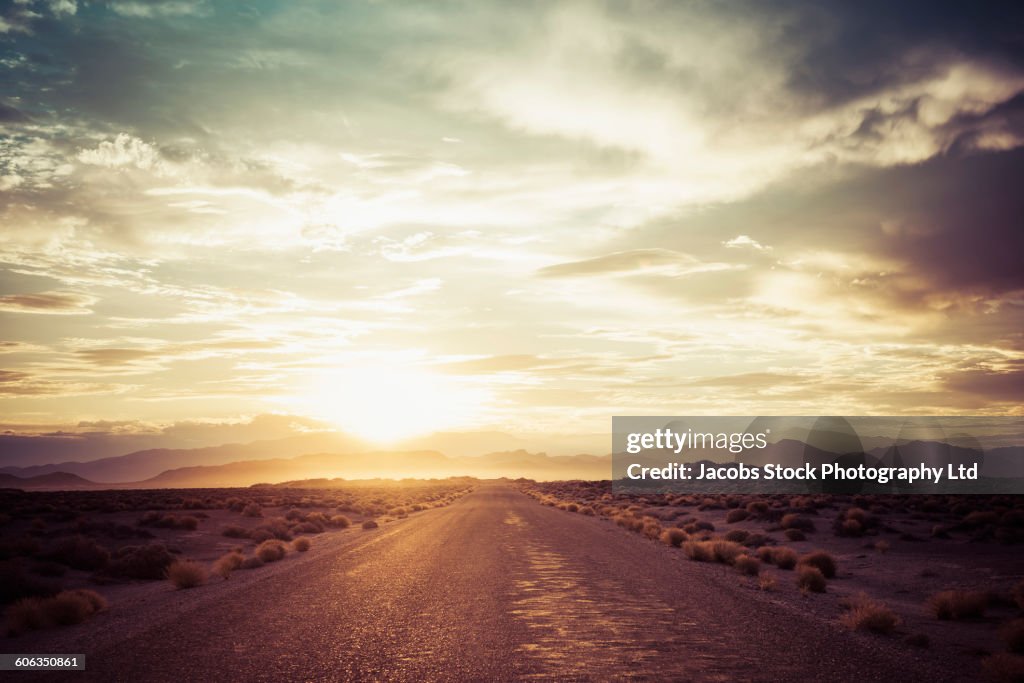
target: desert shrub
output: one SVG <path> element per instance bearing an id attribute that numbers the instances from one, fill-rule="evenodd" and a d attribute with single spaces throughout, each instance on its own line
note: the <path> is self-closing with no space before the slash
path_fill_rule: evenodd
<path id="1" fill-rule="evenodd" d="M 830 579 L 836 577 L 837 568 L 835 559 L 832 555 L 822 550 L 817 550 L 800 557 L 798 564 L 815 567 L 822 573 L 825 578 Z"/>
<path id="2" fill-rule="evenodd" d="M 661 524 L 651 518 L 647 518 L 644 523 L 641 532 L 646 537 L 653 540 L 660 538 L 662 531 Z"/>
<path id="3" fill-rule="evenodd" d="M 196 530 L 198 527 L 199 519 L 193 516 L 186 516 L 179 518 L 178 523 L 179 528 L 190 530 Z"/>
<path id="4" fill-rule="evenodd" d="M 785 537 L 792 542 L 797 542 L 806 540 L 806 536 L 801 530 L 797 529 L 786 529 L 784 532 Z"/>
<path id="5" fill-rule="evenodd" d="M 262 517 L 262 511 L 261 506 L 255 503 L 248 503 L 242 510 L 243 516 L 250 517 Z"/>
<path id="6" fill-rule="evenodd" d="M 321 525 L 311 522 L 304 522 L 297 525 L 292 529 L 292 532 L 297 533 L 319 534 L 325 531 Z"/>
<path id="7" fill-rule="evenodd" d="M 740 522 L 746 520 L 751 514 L 745 509 L 741 508 L 737 508 L 729 511 L 726 516 L 726 522 L 731 524 L 732 523 Z"/>
<path id="8" fill-rule="evenodd" d="M 791 570 L 796 566 L 798 559 L 796 552 L 789 548 L 785 547 L 774 547 L 771 552 L 771 562 L 781 569 L 786 570 Z"/>
<path id="9" fill-rule="evenodd" d="M 887 554 L 891 548 L 891 544 L 887 541 L 883 539 L 883 540 L 876 541 L 873 545 L 874 550 L 880 554 Z"/>
<path id="10" fill-rule="evenodd" d="M 230 525 L 223 528 L 221 532 L 222 536 L 230 538 L 247 538 L 249 534 L 245 528 L 235 525 Z"/>
<path id="11" fill-rule="evenodd" d="M 254 555 L 244 559 L 239 569 L 247 570 L 261 568 L 265 563 L 258 555 Z"/>
<path id="12" fill-rule="evenodd" d="M 713 550 L 715 561 L 726 564 L 733 564 L 737 557 L 745 553 L 745 548 L 740 544 L 730 541 L 722 539 L 717 539 L 710 542 Z"/>
<path id="13" fill-rule="evenodd" d="M 1024 654 L 1024 619 L 1015 619 L 1006 623 L 1000 630 L 1000 636 L 1007 647 L 1008 651 L 1019 654 Z"/>
<path id="14" fill-rule="evenodd" d="M 570 503 L 566 505 L 565 509 L 570 512 L 578 512 L 579 508 L 579 506 L 575 503 Z"/>
<path id="15" fill-rule="evenodd" d="M 744 554 L 736 557 L 733 564 L 740 573 L 748 575 L 756 575 L 760 573 L 760 561 L 756 558 Z"/>
<path id="16" fill-rule="evenodd" d="M 937 619 L 944 620 L 958 620 L 983 617 L 988 605 L 988 597 L 986 593 L 978 591 L 947 590 L 935 594 L 930 597 L 927 603 L 928 608 Z"/>
<path id="17" fill-rule="evenodd" d="M 796 579 L 797 585 L 800 589 L 812 592 L 822 593 L 826 591 L 826 578 L 818 568 L 808 565 L 800 565 L 797 570 Z"/>
<path id="18" fill-rule="evenodd" d="M 751 501 L 746 506 L 746 511 L 752 515 L 763 515 L 768 512 L 769 507 L 768 503 L 763 501 Z"/>
<path id="19" fill-rule="evenodd" d="M 174 556 L 161 544 L 150 544 L 142 546 L 129 546 L 119 549 L 107 567 L 107 573 L 117 577 L 146 580 L 159 580 L 165 578 L 169 567 L 174 561 Z"/>
<path id="20" fill-rule="evenodd" d="M 724 538 L 729 541 L 739 543 L 745 543 L 750 535 L 750 532 L 740 529 L 733 529 L 725 534 Z"/>
<path id="21" fill-rule="evenodd" d="M 768 574 L 761 574 L 758 578 L 758 586 L 759 590 L 767 592 L 775 590 L 777 582 L 775 576 Z"/>
<path id="22" fill-rule="evenodd" d="M 590 506 L 580 506 L 579 513 L 586 516 L 594 516 L 595 512 L 594 508 Z"/>
<path id="23" fill-rule="evenodd" d="M 288 541 L 292 540 L 292 536 L 291 531 L 286 521 L 280 518 L 276 518 L 268 521 L 252 530 L 249 535 L 250 538 L 259 542 L 266 540 L 269 533 L 269 538 L 275 538 L 282 541 Z"/>
<path id="24" fill-rule="evenodd" d="M 665 528 L 662 533 L 660 540 L 664 543 L 673 547 L 680 547 L 687 538 L 687 534 L 682 529 L 675 527 Z"/>
<path id="25" fill-rule="evenodd" d="M 794 529 L 806 532 L 813 532 L 815 529 L 814 521 L 810 518 L 796 513 L 792 513 L 784 515 L 781 522 L 782 529 Z"/>
<path id="26" fill-rule="evenodd" d="M 255 554 L 264 562 L 271 562 L 278 561 L 284 558 L 287 552 L 284 543 L 275 539 L 262 542 L 256 549 Z"/>
<path id="27" fill-rule="evenodd" d="M 233 571 L 241 567 L 245 559 L 241 553 L 234 551 L 221 556 L 213 565 L 213 572 L 225 579 L 228 579 Z"/>
<path id="28" fill-rule="evenodd" d="M 74 569 L 87 570 L 95 570 L 103 568 L 110 559 L 109 551 L 92 540 L 82 536 L 73 536 L 61 540 L 47 553 L 46 558 L 66 565 Z"/>
<path id="29" fill-rule="evenodd" d="M 197 587 L 205 584 L 208 578 L 208 572 L 205 566 L 195 561 L 194 560 L 176 560 L 167 568 L 167 578 L 177 589 L 187 589 Z"/>
<path id="30" fill-rule="evenodd" d="M 296 508 L 292 508 L 286 513 L 285 518 L 288 520 L 300 520 L 304 519 L 304 514 L 300 510 Z"/>
<path id="31" fill-rule="evenodd" d="M 7 609 L 7 623 L 9 631 L 14 636 L 30 630 L 81 623 L 94 613 L 106 609 L 107 603 L 103 597 L 91 590 L 79 589 L 68 591 L 64 591 L 52 597 L 46 598 L 35 597 L 22 599 Z"/>
<path id="32" fill-rule="evenodd" d="M 962 521 L 962 525 L 967 528 L 976 528 L 982 526 L 994 524 L 998 521 L 998 516 L 996 512 L 992 511 L 975 511 L 968 514 Z"/>
<path id="33" fill-rule="evenodd" d="M 292 545 L 295 550 L 300 552 L 304 552 L 308 551 L 311 547 L 311 542 L 309 538 L 303 537 L 299 537 L 294 540 Z"/>
<path id="34" fill-rule="evenodd" d="M 715 558 L 710 542 L 706 541 L 685 541 L 682 546 L 684 552 L 690 560 L 702 562 L 712 562 Z"/>
<path id="35" fill-rule="evenodd" d="M 339 514 L 331 517 L 330 516 L 329 523 L 333 526 L 340 528 L 346 528 L 351 525 L 351 521 L 348 517 L 344 515 Z"/>
<path id="36" fill-rule="evenodd" d="M 762 546 L 757 549 L 755 555 L 763 562 L 769 563 L 773 562 L 772 557 L 773 548 L 769 546 Z"/>
<path id="37" fill-rule="evenodd" d="M 768 536 L 758 533 L 750 533 L 743 542 L 746 546 L 754 548 L 766 545 L 775 541 Z"/>
<path id="38" fill-rule="evenodd" d="M 375 520 L 369 519 L 363 522 L 361 526 L 363 530 L 369 530 L 378 528 L 379 524 Z"/>
<path id="39" fill-rule="evenodd" d="M 849 609 L 840 619 L 841 623 L 851 629 L 883 634 L 891 633 L 900 622 L 899 617 L 891 610 L 881 603 L 872 600 L 864 593 L 846 602 Z"/>
<path id="40" fill-rule="evenodd" d="M 985 659 L 982 665 L 985 672 L 991 679 L 1000 683 L 1019 683 L 1024 680 L 1024 657 L 1008 653 L 998 653 Z"/>

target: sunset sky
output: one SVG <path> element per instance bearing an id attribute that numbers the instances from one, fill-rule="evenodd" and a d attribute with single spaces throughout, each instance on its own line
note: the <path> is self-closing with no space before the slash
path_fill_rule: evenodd
<path id="1" fill-rule="evenodd" d="M 1024 53 L 1021 11 L 991 3 L 958 17 L 959 3 L 707 3 L 263 2 L 14 0 L 0 14 L 0 391 L 1 428 L 20 434 L 50 431 L 153 432 L 181 423 L 240 422 L 271 413 L 308 417 L 378 441 L 437 430 L 498 429 L 511 432 L 609 433 L 614 414 L 1024 414 Z"/>

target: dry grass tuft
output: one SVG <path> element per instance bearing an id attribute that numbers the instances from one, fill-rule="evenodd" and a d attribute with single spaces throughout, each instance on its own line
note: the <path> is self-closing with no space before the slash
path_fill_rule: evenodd
<path id="1" fill-rule="evenodd" d="M 800 557 L 798 564 L 805 565 L 817 568 L 827 580 L 836 577 L 837 569 L 835 558 L 827 552 L 822 550 L 818 550 Z"/>
<path id="2" fill-rule="evenodd" d="M 930 597 L 927 603 L 929 609 L 936 618 L 942 620 L 959 620 L 983 617 L 988 605 L 988 597 L 986 593 L 979 591 L 946 590 L 935 594 Z"/>
<path id="3" fill-rule="evenodd" d="M 786 570 L 791 570 L 796 566 L 798 558 L 796 552 L 789 548 L 785 547 L 776 547 L 771 550 L 771 562 L 781 569 Z"/>
<path id="4" fill-rule="evenodd" d="M 301 552 L 305 552 L 310 549 L 312 544 L 310 539 L 305 537 L 299 537 L 294 540 L 292 544 L 295 550 Z"/>
<path id="5" fill-rule="evenodd" d="M 234 551 L 224 555 L 215 562 L 213 566 L 213 572 L 224 579 L 228 579 L 233 571 L 241 567 L 245 560 L 244 556 L 240 552 Z"/>
<path id="6" fill-rule="evenodd" d="M 687 540 L 688 536 L 682 529 L 675 527 L 671 527 L 664 530 L 661 535 L 660 540 L 664 543 L 673 547 L 680 547 L 683 542 Z"/>
<path id="7" fill-rule="evenodd" d="M 825 593 L 827 584 L 824 574 L 818 568 L 808 565 L 800 565 L 797 570 L 797 575 L 796 579 L 797 585 L 801 590 L 819 593 Z"/>
<path id="8" fill-rule="evenodd" d="M 369 530 L 378 528 L 380 526 L 375 520 L 369 519 L 363 522 L 361 526 L 363 530 Z"/>
<path id="9" fill-rule="evenodd" d="M 208 572 L 205 566 L 197 562 L 190 560 L 177 560 L 170 565 L 167 570 L 167 577 L 173 585 L 179 589 L 187 589 L 197 587 L 205 584 L 208 578 Z"/>
<path id="10" fill-rule="evenodd" d="M 701 562 L 710 562 L 714 561 L 714 553 L 708 541 L 685 541 L 682 546 L 684 552 L 690 560 Z"/>
<path id="11" fill-rule="evenodd" d="M 286 547 L 282 541 L 274 539 L 263 541 L 256 549 L 254 554 L 265 563 L 270 562 L 278 561 L 284 558 L 287 552 Z"/>
<path id="12" fill-rule="evenodd" d="M 852 630 L 867 631 L 882 634 L 890 634 L 900 622 L 899 617 L 891 610 L 883 604 L 870 599 L 866 594 L 862 593 L 848 601 L 849 611 L 840 618 L 841 623 Z"/>
<path id="13" fill-rule="evenodd" d="M 107 601 L 96 592 L 85 589 L 63 591 L 50 598 L 27 598 L 20 600 L 9 607 L 6 614 L 8 631 L 12 635 L 18 635 L 27 631 L 58 626 L 78 624 L 84 621 L 93 614 L 107 608 Z"/>
<path id="14" fill-rule="evenodd" d="M 743 554 L 735 558 L 733 565 L 739 572 L 746 575 L 755 576 L 760 573 L 761 563 L 757 558 Z"/>
<path id="15" fill-rule="evenodd" d="M 761 574 L 758 579 L 758 587 L 760 591 L 770 592 L 775 590 L 777 582 L 775 576 L 768 574 Z"/>

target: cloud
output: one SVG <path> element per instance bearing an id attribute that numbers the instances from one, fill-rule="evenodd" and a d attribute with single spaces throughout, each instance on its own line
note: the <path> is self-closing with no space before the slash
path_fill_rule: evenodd
<path id="1" fill-rule="evenodd" d="M 91 306 L 99 300 L 95 297 L 77 292 L 63 291 L 54 291 L 35 294 L 14 294 L 0 296 L 0 311 L 55 315 L 83 315 L 92 313 Z"/>
<path id="2" fill-rule="evenodd" d="M 81 151 L 77 157 L 81 163 L 115 169 L 126 167 L 132 167 L 145 170 L 159 170 L 161 163 L 160 154 L 156 148 L 140 139 L 125 133 L 119 133 L 114 140 L 101 142 L 98 147 Z"/>
<path id="3" fill-rule="evenodd" d="M 691 255 L 666 249 L 655 248 L 624 251 L 579 261 L 558 264 L 542 268 L 538 272 L 539 276 L 556 278 L 610 275 L 655 274 L 671 277 L 680 277 L 696 273 L 726 270 L 738 267 L 729 264 L 702 262 Z"/>
<path id="4" fill-rule="evenodd" d="M 945 374 L 942 381 L 943 387 L 954 394 L 969 394 L 982 397 L 991 402 L 1007 402 L 1019 404 L 1024 386 L 1024 360 L 1017 360 L 1006 363 L 1001 367 L 985 366 L 968 368 Z"/>
<path id="5" fill-rule="evenodd" d="M 759 251 L 764 251 L 771 250 L 771 246 L 765 246 L 747 235 L 738 235 L 738 236 L 726 241 L 721 244 L 727 248 L 750 248 Z"/>
<path id="6" fill-rule="evenodd" d="M 108 6 L 114 12 L 122 16 L 137 18 L 174 17 L 201 14 L 205 12 L 204 2 L 200 1 L 176 0 L 152 0 L 147 2 L 124 1 L 111 2 Z"/>

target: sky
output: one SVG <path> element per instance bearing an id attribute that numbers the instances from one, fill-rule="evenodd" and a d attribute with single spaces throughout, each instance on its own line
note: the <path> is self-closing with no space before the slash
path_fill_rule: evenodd
<path id="1" fill-rule="evenodd" d="M 0 429 L 12 434 L 162 434 L 196 425 L 253 425 L 261 415 L 296 416 L 271 422 L 286 431 L 324 424 L 381 442 L 436 430 L 496 429 L 516 433 L 610 433 L 611 415 L 797 415 L 1024 414 L 1024 192 L 1024 11 L 1013 3 L 605 2 L 269 2 L 17 0 L 0 5 Z"/>

